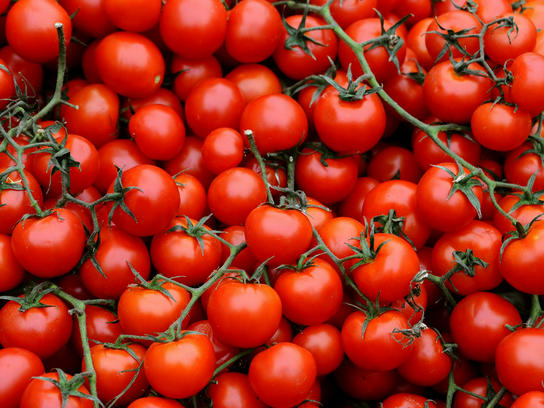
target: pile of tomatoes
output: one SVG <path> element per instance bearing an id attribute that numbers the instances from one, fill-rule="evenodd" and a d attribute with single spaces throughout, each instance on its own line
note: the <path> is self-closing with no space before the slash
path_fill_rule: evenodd
<path id="1" fill-rule="evenodd" d="M 0 406 L 4 408 L 68 408 L 292 407 L 393 408 L 544 407 L 544 336 L 540 298 L 544 293 L 544 166 L 544 142 L 541 137 L 544 102 L 544 1 L 467 0 L 237 0 L 0 0 L 0 315 Z"/>

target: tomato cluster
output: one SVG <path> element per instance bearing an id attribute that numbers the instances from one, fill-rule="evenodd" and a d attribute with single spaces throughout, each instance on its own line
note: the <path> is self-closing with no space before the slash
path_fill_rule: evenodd
<path id="1" fill-rule="evenodd" d="M 0 0 L 0 221 L 0 406 L 4 408 L 71 408 L 292 407 L 391 408 L 544 407 L 544 336 L 540 298 L 544 293 L 544 222 L 544 142 L 541 137 L 544 106 L 544 1 L 472 0 L 295 0 L 275 3 L 269 0 Z"/>

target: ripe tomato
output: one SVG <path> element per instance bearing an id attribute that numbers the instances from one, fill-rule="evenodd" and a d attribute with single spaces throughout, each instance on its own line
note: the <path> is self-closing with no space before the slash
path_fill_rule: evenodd
<path id="1" fill-rule="evenodd" d="M 430 16 L 426 18 L 422 19 L 413 25 L 406 38 L 407 46 L 410 49 L 416 54 L 417 60 L 421 67 L 427 70 L 431 69 L 434 64 L 435 59 L 432 58 L 429 53 L 426 46 L 426 35 L 424 35 L 430 23 L 434 21 Z M 447 4 L 445 2 L 438 4 Z"/>
<path id="2" fill-rule="evenodd" d="M 375 16 L 374 9 L 381 7 L 385 0 L 380 0 L 379 6 L 377 0 L 345 0 L 345 2 L 338 0 L 334 0 L 330 5 L 331 15 L 341 28 L 345 30 L 349 26 L 356 21 L 363 19 L 370 18 Z M 310 4 L 321 6 L 328 2 L 326 0 L 310 0 Z"/>
<path id="3" fill-rule="evenodd" d="M 41 90 L 44 76 L 42 65 L 22 59 L 8 44 L 0 49 L 0 58 L 3 62 L 2 64 L 8 67 L 14 78 L 10 76 L 8 83 L 3 84 L 2 90 L 6 92 L 7 97 L 11 97 L 14 93 L 14 89 L 8 94 L 10 87 L 10 83 L 13 84 L 13 79 L 15 78 L 21 90 L 25 91 L 25 83 L 28 90 L 28 96 L 37 96 Z M 2 74 L 5 79 L 5 70 Z M 23 75 L 26 80 L 26 83 L 23 79 Z"/>
<path id="4" fill-rule="evenodd" d="M 50 382 L 35 378 L 28 385 L 23 394 L 19 408 L 62 408 L 62 396 L 61 391 L 57 386 Z M 94 405 L 92 400 L 77 396 L 69 396 L 66 404 L 64 408 L 93 408 Z M 47 373 L 40 376 L 52 379 L 58 381 L 60 376 L 56 373 Z M 83 384 L 76 390 L 81 393 L 91 395 Z M 73 378 L 71 374 L 66 374 L 67 381 Z"/>
<path id="5" fill-rule="evenodd" d="M 4 408 L 18 408 L 22 396 L 25 389 L 32 379 L 32 377 L 40 376 L 44 374 L 44 367 L 42 362 L 38 356 L 32 352 L 22 348 L 16 347 L 8 347 L 0 350 L 0 378 L 2 378 L 0 385 L 0 399 Z"/>
<path id="6" fill-rule="evenodd" d="M 159 393 L 169 398 L 188 398 L 203 389 L 211 379 L 215 368 L 215 353 L 211 342 L 205 335 L 197 334 L 188 334 L 178 340 L 165 343 L 153 343 L 146 353 L 144 363 L 145 374 L 151 386 Z"/>
<path id="7" fill-rule="evenodd" d="M 64 8 L 69 15 L 73 15 L 78 10 L 79 10 L 73 19 L 74 28 L 90 36 L 100 39 L 112 33 L 117 30 L 116 26 L 111 22 L 106 13 L 104 4 L 106 2 L 102 0 L 59 0 L 59 4 Z"/>
<path id="8" fill-rule="evenodd" d="M 269 2 L 262 0 L 246 1 L 237 3 L 229 14 L 225 40 L 225 46 L 228 53 L 236 60 L 245 63 L 254 63 L 263 61 L 272 55 L 278 44 L 282 33 L 282 20 L 278 11 Z"/>
<path id="9" fill-rule="evenodd" d="M 469 381 L 462 386 L 465 390 L 484 397 L 488 394 L 488 380 L 490 383 L 495 393 L 498 393 L 502 386 L 502 384 L 493 379 L 489 379 L 484 377 L 480 377 Z M 454 399 L 453 408 L 480 408 L 484 403 L 484 401 L 466 393 L 462 392 L 456 392 Z M 501 399 L 499 402 L 500 406 L 507 408 L 511 406 L 514 400 L 511 394 L 507 392 Z"/>
<path id="10" fill-rule="evenodd" d="M 342 302 L 343 294 L 342 281 L 332 266 L 322 259 L 317 258 L 313 260 L 313 265 L 300 271 L 283 270 L 273 286 L 282 301 L 282 313 L 292 322 L 306 326 L 322 324 L 335 315 Z"/>
<path id="11" fill-rule="evenodd" d="M 248 348 L 260 346 L 273 336 L 279 326 L 282 315 L 281 301 L 277 293 L 267 285 L 261 284 L 245 284 L 234 282 L 219 286 L 215 292 L 210 296 L 207 309 L 208 317 L 213 331 L 217 338 L 226 344 L 242 348 Z"/>
<path id="12" fill-rule="evenodd" d="M 512 408 L 540 408 L 544 407 L 544 392 L 538 391 L 532 391 L 519 396 L 511 407 Z"/>
<path id="13" fill-rule="evenodd" d="M 60 298 L 53 294 L 49 293 L 42 297 L 40 302 L 51 307 L 33 308 L 23 312 L 18 311 L 20 304 L 11 300 L 0 309 L 0 342 L 4 348 L 13 347 L 20 347 L 32 352 L 43 360 L 51 356 L 63 348 L 70 338 L 72 330 L 72 320 L 67 307 Z"/>
<path id="14" fill-rule="evenodd" d="M 527 225 L 536 217 L 544 212 L 544 205 L 524 205 L 513 211 L 511 211 L 512 207 L 521 199 L 517 196 L 513 195 L 507 195 L 499 201 L 499 206 L 517 220 L 523 225 Z M 499 231 L 503 235 L 510 231 L 514 231 L 515 229 L 514 225 L 496 209 L 494 208 L 493 224 Z M 543 221 L 540 217 L 538 221 Z"/>
<path id="15" fill-rule="evenodd" d="M 347 197 L 339 203 L 339 216 L 352 218 L 356 220 L 361 220 L 362 213 L 362 209 L 368 193 L 380 183 L 372 177 L 362 177 L 358 178 L 355 186 Z"/>
<path id="16" fill-rule="evenodd" d="M 232 262 L 232 266 L 243 270 L 250 274 L 253 272 L 256 262 L 256 260 L 249 248 L 245 247 L 240 253 L 238 253 Z M 245 242 L 245 228 L 242 226 L 233 225 L 224 229 L 221 235 L 222 238 L 233 245 L 238 245 Z M 221 243 L 222 251 L 222 258 L 221 263 L 224 263 L 230 255 L 230 249 L 225 244 Z"/>
<path id="17" fill-rule="evenodd" d="M 257 395 L 265 404 L 280 407 L 290 407 L 302 403 L 312 388 L 316 378 L 316 363 L 310 352 L 303 348 L 292 343 L 279 343 L 260 353 L 251 362 L 248 375 L 251 387 Z"/>
<path id="18" fill-rule="evenodd" d="M 183 174 L 183 173 L 173 178 L 177 185 L 180 197 L 180 206 L 177 213 L 178 216 L 187 216 L 198 221 L 203 216 L 207 206 L 206 192 L 201 182 L 196 178 L 188 174 Z"/>
<path id="19" fill-rule="evenodd" d="M 121 181 L 123 188 L 132 187 L 138 187 L 127 192 L 124 199 L 125 203 L 135 217 L 136 221 L 120 207 L 115 208 L 112 220 L 118 227 L 131 234 L 141 236 L 149 236 L 164 231 L 175 216 L 179 208 L 180 202 L 179 193 L 176 185 L 172 178 L 163 170 L 157 167 L 143 164 L 130 169 L 123 173 Z M 113 193 L 115 183 L 112 183 L 108 189 L 108 193 Z M 114 207 L 112 202 L 106 203 L 109 212 Z"/>
<path id="20" fill-rule="evenodd" d="M 259 151 L 262 155 L 273 152 L 290 149 L 303 142 L 307 136 L 308 128 L 308 124 L 305 113 L 298 103 L 288 96 L 281 94 L 272 94 L 259 97 L 248 104 L 244 110 L 240 119 L 240 133 L 244 138 L 247 147 L 250 147 L 244 132 L 251 129 L 256 144 Z"/>
<path id="21" fill-rule="evenodd" d="M 123 0 L 104 1 L 104 10 L 109 20 L 118 27 L 125 31 L 142 32 L 151 29 L 156 26 L 159 22 L 162 6 L 162 2 L 159 0 L 148 1 L 150 0 L 129 1 Z"/>
<path id="22" fill-rule="evenodd" d="M 144 397 L 136 400 L 130 404 L 128 408 L 185 408 L 180 403 L 174 400 L 158 397 Z"/>
<path id="23" fill-rule="evenodd" d="M 180 151 L 185 140 L 185 127 L 181 118 L 175 110 L 167 106 L 159 104 L 153 104 L 141 108 L 136 112 L 130 120 L 129 127 L 129 131 L 131 136 L 135 141 L 139 148 L 147 157 L 157 160 L 169 160 L 176 156 Z"/>
<path id="24" fill-rule="evenodd" d="M 121 334 L 125 334 L 115 314 L 108 310 L 98 306 L 86 305 L 85 309 L 86 317 L 86 323 L 87 335 L 90 347 L 97 345 L 97 341 L 104 343 L 114 343 Z M 79 355 L 83 357 L 83 349 L 81 337 L 81 333 L 79 327 L 77 317 L 73 315 L 73 327 L 71 339 L 72 344 Z"/>
<path id="25" fill-rule="evenodd" d="M 309 247 L 312 237 L 312 228 L 309 219 L 301 211 L 293 209 L 282 209 L 266 205 L 262 205 L 251 211 L 245 221 L 245 236 L 248 248 L 260 264 L 273 256 L 268 263 L 272 266 L 277 266 L 282 264 L 295 263 L 298 259 Z"/>
<path id="26" fill-rule="evenodd" d="M 502 65 L 508 60 L 513 60 L 522 54 L 533 51 L 536 45 L 537 34 L 537 30 L 534 24 L 529 17 L 523 14 L 506 13 L 498 16 L 496 18 L 514 17 L 514 22 L 517 26 L 515 30 L 515 36 L 509 35 L 510 27 L 495 27 L 488 29 L 484 36 L 483 40 L 485 44 L 485 52 L 488 57 L 495 62 Z"/>
<path id="27" fill-rule="evenodd" d="M 499 268 L 500 263 L 499 256 L 501 245 L 501 234 L 497 229 L 485 222 L 473 220 L 466 226 L 444 234 L 434 246 L 432 254 L 433 275 L 443 276 L 455 265 L 453 251 L 465 252 L 468 248 L 472 250 L 474 256 L 488 263 L 487 269 L 477 265 L 474 268 L 476 274 L 472 277 L 461 271 L 451 277 L 451 281 L 456 290 L 449 283 L 445 283 L 452 292 L 465 296 L 475 292 L 494 289 L 503 281 Z"/>
<path id="28" fill-rule="evenodd" d="M 219 174 L 224 171 L 238 166 L 244 157 L 244 142 L 242 136 L 235 130 L 227 127 L 219 128 L 214 130 L 206 136 L 202 149 L 202 156 L 207 168 L 215 174 Z"/>
<path id="29" fill-rule="evenodd" d="M 117 401 L 117 405 L 127 405 L 144 394 L 149 385 L 143 370 L 138 372 L 130 371 L 125 371 L 138 368 L 146 353 L 146 348 L 139 344 L 132 344 L 128 345 L 140 361 L 137 360 L 126 351 L 122 350 L 111 349 L 100 344 L 91 348 L 90 352 L 94 370 L 96 371 L 96 376 L 97 396 L 104 403 L 110 401 L 122 392 L 130 384 L 134 377 L 136 377 L 132 384 Z M 84 358 L 81 366 L 82 372 L 87 370 Z"/>
<path id="30" fill-rule="evenodd" d="M 391 396 L 384 401 L 383 402 L 383 408 L 436 408 L 437 406 L 433 401 L 429 400 L 422 396 L 412 394 L 404 393 L 398 393 Z"/>
<path id="31" fill-rule="evenodd" d="M 14 255 L 11 244 L 11 237 L 3 233 L 0 233 L 0 291 L 3 292 L 13 289 L 23 282 L 25 276 L 25 272 L 21 265 L 17 261 Z"/>
<path id="32" fill-rule="evenodd" d="M 161 36 L 168 48 L 181 57 L 186 58 L 198 59 L 210 56 L 219 49 L 225 38 L 227 26 L 227 14 L 225 8 L 220 0 L 174 0 L 168 2 L 163 8 L 159 24 Z M 185 39 L 180 42 L 180 38 Z"/>
<path id="33" fill-rule="evenodd" d="M 230 408 L 240 404 L 245 407 L 250 408 L 266 408 L 266 406 L 257 396 L 251 387 L 248 376 L 246 374 L 231 372 L 233 373 L 223 373 L 216 377 L 217 384 L 211 384 L 207 391 L 207 395 L 213 402 L 214 408 Z"/>
<path id="34" fill-rule="evenodd" d="M 509 153 L 504 164 L 504 170 L 505 176 L 508 182 L 524 186 L 526 186 L 529 180 L 533 174 L 537 173 L 533 187 L 533 192 L 544 189 L 544 168 L 540 156 L 534 153 L 522 154 L 529 150 L 534 148 L 531 143 L 525 143 Z"/>
<path id="35" fill-rule="evenodd" d="M 116 32 L 101 40 L 96 50 L 95 58 L 100 76 L 106 85 L 119 94 L 131 98 L 141 98 L 150 96 L 159 89 L 164 78 L 165 66 L 164 60 L 157 46 L 150 40 L 140 34 L 127 32 Z"/>
<path id="36" fill-rule="evenodd" d="M 9 9 L 5 27 L 6 35 L 9 44 L 19 56 L 31 62 L 38 63 L 45 63 L 56 57 L 59 53 L 59 48 L 57 31 L 55 27 L 56 22 L 62 24 L 65 37 L 65 45 L 68 46 L 72 33 L 72 24 L 68 13 L 57 3 L 53 0 L 23 0 Z"/>
<path id="37" fill-rule="evenodd" d="M 210 324 L 208 320 L 200 320 L 191 324 L 186 330 L 196 331 L 201 333 L 207 336 L 211 343 L 214 349 L 216 360 L 216 369 L 229 360 L 235 356 L 240 352 L 240 348 L 228 345 L 220 341 L 214 334 Z M 228 371 L 228 368 L 224 369 Z"/>
<path id="38" fill-rule="evenodd" d="M 172 85 L 172 89 L 176 95 L 181 101 L 185 101 L 190 91 L 196 84 L 205 79 L 212 78 L 222 78 L 222 70 L 221 66 L 215 57 L 209 56 L 199 59 L 183 58 L 173 53 L 171 59 L 170 72 L 177 74 Z"/>
<path id="39" fill-rule="evenodd" d="M 533 117 L 540 113 L 544 108 L 544 80 L 536 74 L 544 68 L 544 56 L 531 52 L 526 52 L 515 59 L 510 69 L 514 78 L 510 88 L 509 95 L 512 101 L 520 108 L 528 112 Z"/>
<path id="40" fill-rule="evenodd" d="M 237 67 L 227 74 L 225 78 L 234 83 L 241 91 L 247 104 L 261 96 L 272 94 L 282 94 L 282 89 L 281 84 L 278 78 L 274 72 L 265 66 L 260 64 L 244 64 L 238 67 Z"/>
<path id="41" fill-rule="evenodd" d="M 522 323 L 520 314 L 512 304 L 503 298 L 495 294 L 487 292 L 476 292 L 462 299 L 453 310 L 450 320 L 451 333 L 454 341 L 459 347 L 459 351 L 470 360 L 490 363 L 495 361 L 495 350 L 502 339 L 511 333 L 505 326 L 507 325 L 516 326 Z"/>

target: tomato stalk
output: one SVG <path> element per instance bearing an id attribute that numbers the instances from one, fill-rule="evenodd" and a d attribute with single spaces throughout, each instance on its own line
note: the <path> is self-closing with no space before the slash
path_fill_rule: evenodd
<path id="1" fill-rule="evenodd" d="M 535 324 L 538 318 L 542 315 L 543 311 L 540 304 L 540 299 L 539 295 L 532 295 L 531 298 L 531 304 L 530 315 L 526 323 L 526 327 L 534 327 Z"/>
<path id="2" fill-rule="evenodd" d="M 260 167 L 261 172 L 261 176 L 263 180 L 267 193 L 267 197 L 268 203 L 274 205 L 274 200 L 272 196 L 266 174 L 266 169 L 264 161 L 258 150 L 253 136 L 253 132 L 250 130 L 246 130 L 244 133 L 248 140 L 251 148 L 251 150 L 258 162 Z"/>

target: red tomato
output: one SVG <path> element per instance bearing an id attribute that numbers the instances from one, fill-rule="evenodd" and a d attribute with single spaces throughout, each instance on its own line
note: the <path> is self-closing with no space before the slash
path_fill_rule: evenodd
<path id="1" fill-rule="evenodd" d="M 413 51 L 416 55 L 418 63 L 426 70 L 431 69 L 434 64 L 435 59 L 432 58 L 429 53 L 426 46 L 426 35 L 424 35 L 430 23 L 434 21 L 430 16 L 426 18 L 422 19 L 413 25 L 406 38 L 407 47 Z M 445 2 L 437 4 L 447 4 Z"/>
<path id="2" fill-rule="evenodd" d="M 359 20 L 374 17 L 375 15 L 374 9 L 381 7 L 385 0 L 380 0 L 379 5 L 377 0 L 346 0 L 341 2 L 340 0 L 334 0 L 330 5 L 331 14 L 333 18 L 338 24 L 344 30 L 353 23 Z M 310 0 L 310 4 L 321 6 L 328 2 L 326 0 Z M 396 0 L 397 3 L 400 0 Z"/>
<path id="3" fill-rule="evenodd" d="M 210 324 L 208 320 L 200 320 L 190 325 L 187 330 L 200 332 L 208 337 L 213 347 L 215 352 L 216 362 L 216 369 L 238 354 L 241 350 L 237 347 L 231 346 L 224 343 L 219 340 L 214 334 Z"/>
<path id="4" fill-rule="evenodd" d="M 25 271 L 16 259 L 11 246 L 11 237 L 3 233 L 0 233 L 0 291 L 5 292 L 15 288 L 21 283 L 22 283 L 25 276 Z"/>
<path id="5" fill-rule="evenodd" d="M 197 334 L 187 334 L 179 340 L 166 343 L 153 343 L 146 353 L 144 363 L 145 375 L 153 389 L 166 397 L 178 399 L 191 397 L 205 387 L 211 379 L 215 368 L 215 353 L 211 342 L 205 335 Z"/>
<path id="6" fill-rule="evenodd" d="M 257 395 L 265 404 L 280 407 L 290 407 L 302 403 L 312 388 L 316 378 L 316 363 L 310 352 L 300 346 L 290 343 L 279 343 L 260 353 L 251 362 L 248 375 L 251 387 Z"/>
<path id="7" fill-rule="evenodd" d="M 355 186 L 347 197 L 339 203 L 339 214 L 343 217 L 349 217 L 357 220 L 361 219 L 364 202 L 369 192 L 380 183 L 372 177 L 361 177 L 358 178 Z"/>
<path id="8" fill-rule="evenodd" d="M 308 123 L 304 112 L 298 103 L 288 96 L 281 94 L 271 94 L 262 96 L 250 102 L 244 110 L 240 119 L 240 133 L 244 138 L 247 147 L 250 147 L 244 132 L 251 129 L 256 144 L 261 155 L 273 152 L 290 149 L 303 142 L 307 135 L 308 129 Z"/>
<path id="9" fill-rule="evenodd" d="M 125 334 L 115 314 L 108 310 L 98 306 L 88 305 L 85 307 L 86 319 L 86 327 L 89 346 L 92 347 L 98 344 L 97 342 L 108 343 L 114 343 L 121 334 Z M 71 341 L 75 349 L 79 356 L 83 356 L 83 349 L 80 329 L 78 323 L 77 316 L 73 316 L 73 327 Z"/>
<path id="10" fill-rule="evenodd" d="M 383 403 L 383 408 L 436 408 L 437 406 L 433 401 L 429 400 L 424 397 L 417 395 L 405 393 L 398 393 L 386 399 Z"/>
<path id="11" fill-rule="evenodd" d="M 465 390 L 484 397 L 488 394 L 488 380 L 490 383 L 495 393 L 498 393 L 501 388 L 502 384 L 495 380 L 482 377 L 468 381 L 463 387 Z M 463 392 L 456 392 L 454 399 L 453 408 L 479 408 L 484 404 L 484 400 L 479 399 Z M 507 392 L 498 403 L 503 407 L 508 408 L 511 406 L 514 400 L 511 394 Z"/>
<path id="12" fill-rule="evenodd" d="M 92 408 L 94 406 L 92 400 L 77 396 L 69 396 L 67 399 L 67 404 L 63 407 L 62 402 L 62 395 L 60 390 L 57 386 L 50 382 L 35 378 L 30 383 L 24 391 L 19 408 Z M 60 376 L 56 373 L 47 373 L 40 376 L 52 379 L 58 381 Z M 81 393 L 91 395 L 83 384 L 76 390 Z M 68 381 L 74 378 L 69 374 L 65 374 Z"/>
<path id="13" fill-rule="evenodd" d="M 513 211 L 511 211 L 513 207 L 520 199 L 520 197 L 513 195 L 507 195 L 499 201 L 499 206 L 517 220 L 523 225 L 527 225 L 536 217 L 544 212 L 544 205 L 524 205 Z M 494 211 L 493 224 L 499 231 L 503 235 L 510 231 L 514 231 L 515 229 L 514 225 L 496 209 Z M 543 221 L 540 217 L 538 221 Z"/>
<path id="14" fill-rule="evenodd" d="M 5 66 L 11 71 L 19 86 L 24 93 L 25 87 L 28 88 L 28 96 L 37 96 L 42 88 L 43 78 L 44 75 L 42 65 L 40 64 L 28 61 L 22 58 L 8 45 L 6 45 L 0 49 L 0 58 Z M 6 92 L 7 97 L 11 97 L 14 93 L 14 88 L 9 95 L 7 95 L 11 85 L 7 83 L 2 86 L 2 92 Z M 9 82 L 13 85 L 13 78 L 9 77 Z M 3 72 L 4 78 L 7 73 Z M 24 77 L 27 82 L 23 81 L 23 75 Z"/>
<path id="15" fill-rule="evenodd" d="M 267 285 L 261 284 L 245 284 L 234 282 L 219 286 L 215 292 L 210 296 L 207 309 L 208 317 L 213 331 L 217 338 L 226 344 L 242 348 L 248 348 L 260 346 L 273 336 L 280 324 L 282 313 L 281 301 L 277 293 Z"/>
<path id="16" fill-rule="evenodd" d="M 511 406 L 511 408 L 540 408 L 544 407 L 544 392 L 538 391 L 532 391 L 519 396 Z"/>
<path id="17" fill-rule="evenodd" d="M 180 202 L 179 193 L 176 185 L 172 178 L 163 169 L 150 165 L 139 165 L 123 173 L 121 181 L 123 188 L 132 187 L 138 187 L 127 192 L 124 199 L 126 205 L 133 214 L 136 221 L 120 207 L 115 208 L 112 220 L 119 227 L 129 233 L 140 236 L 149 236 L 164 231 L 175 216 L 179 208 Z M 108 193 L 113 193 L 115 183 L 112 183 L 108 189 Z M 108 211 L 112 211 L 113 203 L 107 202 Z"/>
<path id="18" fill-rule="evenodd" d="M 151 96 L 161 85 L 164 78 L 165 66 L 164 60 L 157 46 L 150 40 L 140 34 L 125 32 L 118 32 L 109 35 L 100 42 L 96 50 L 95 58 L 100 76 L 106 85 L 119 94 L 131 98 L 141 98 Z"/>
<path id="19" fill-rule="evenodd" d="M 133 115 L 130 108 L 136 112 L 142 108 L 153 104 L 157 104 L 166 106 L 174 110 L 183 121 L 184 117 L 184 111 L 181 102 L 174 92 L 162 87 L 150 96 L 145 98 L 136 98 L 130 99 L 128 98 L 123 101 L 121 111 L 123 117 L 129 120 L 131 119 Z"/>
<path id="20" fill-rule="evenodd" d="M 299 333 L 293 338 L 292 342 L 304 348 L 310 352 L 316 361 L 317 375 L 321 376 L 329 374 L 335 371 L 340 365 L 344 357 L 344 352 L 341 341 L 341 335 L 339 330 L 335 327 L 329 324 L 320 324 L 309 326 Z"/>
<path id="21" fill-rule="evenodd" d="M 242 406 L 249 408 L 266 408 L 266 406 L 257 396 L 251 387 L 248 376 L 241 373 L 223 373 L 216 377 L 217 384 L 211 384 L 207 391 L 207 395 L 213 402 L 214 408 L 230 408 L 239 404 L 243 404 Z"/>
<path id="22" fill-rule="evenodd" d="M 504 164 L 504 170 L 505 176 L 508 182 L 524 186 L 526 186 L 530 178 L 536 173 L 536 177 L 534 183 L 532 191 L 535 192 L 544 189 L 544 168 L 540 156 L 532 152 L 525 154 L 523 154 L 534 147 L 529 143 L 525 143 L 509 153 Z"/>
<path id="23" fill-rule="evenodd" d="M 11 300 L 0 309 L 0 325 L 2 329 L 0 333 L 0 342 L 4 348 L 13 347 L 20 347 L 32 352 L 43 360 L 58 352 L 70 339 L 72 328 L 72 320 L 67 307 L 60 298 L 53 294 L 49 293 L 41 298 L 40 303 L 52 307 L 32 308 L 23 312 L 18 311 L 20 304 Z"/>
<path id="24" fill-rule="evenodd" d="M 490 27 L 485 34 L 483 40 L 485 44 L 485 53 L 489 58 L 498 64 L 503 65 L 508 60 L 515 59 L 523 53 L 532 52 L 535 48 L 537 36 L 537 30 L 534 23 L 531 21 L 529 16 L 516 14 L 510 12 L 497 16 L 497 18 L 514 17 L 514 22 L 517 26 L 515 30 L 516 34 L 513 36 L 509 34 L 510 27 Z"/>
<path id="25" fill-rule="evenodd" d="M 183 216 L 185 215 L 192 219 L 199 220 L 203 216 L 207 206 L 206 192 L 201 182 L 196 178 L 188 174 L 183 174 L 183 173 L 173 178 L 177 185 L 180 197 L 180 206 L 177 213 L 178 216 Z"/>
<path id="26" fill-rule="evenodd" d="M 242 136 L 235 130 L 227 127 L 219 128 L 214 130 L 206 136 L 202 149 L 202 156 L 207 168 L 215 174 L 219 174 L 224 171 L 238 166 L 244 157 L 244 142 Z"/>
<path id="27" fill-rule="evenodd" d="M 282 166 L 284 164 L 280 161 L 271 161 L 265 160 L 265 173 L 273 198 L 279 198 L 284 194 L 274 187 L 287 188 L 287 176 L 286 172 Z M 244 167 L 252 170 L 262 178 L 262 174 L 259 162 L 252 154 L 248 154 L 242 162 Z"/>
<path id="28" fill-rule="evenodd" d="M 225 8 L 220 0 L 171 0 L 163 8 L 160 20 L 160 33 L 167 46 L 176 54 L 184 58 L 198 59 L 210 56 L 220 47 L 225 38 L 227 26 L 227 14 Z M 180 42 L 180 38 L 185 39 Z"/>
<path id="29" fill-rule="evenodd" d="M 272 206 L 262 205 L 251 211 L 245 221 L 245 236 L 248 248 L 260 264 L 272 257 L 268 262 L 272 266 L 277 266 L 282 264 L 295 263 L 298 259 L 309 247 L 312 237 L 312 229 L 310 221 L 301 211 L 293 209 L 280 209 Z"/>
<path id="30" fill-rule="evenodd" d="M 20 57 L 34 63 L 45 63 L 54 58 L 59 54 L 59 42 L 55 23 L 62 23 L 65 39 L 65 45 L 68 46 L 72 33 L 72 26 L 70 18 L 66 11 L 57 3 L 53 0 L 22 0 L 9 9 L 6 21 L 6 37 L 9 44 Z"/>
<path id="31" fill-rule="evenodd" d="M 146 0 L 133 1 L 135 0 L 114 0 L 114 1 L 104 1 L 104 11 L 111 22 L 121 29 L 126 31 L 141 32 L 151 29 L 158 24 L 160 17 L 162 6 L 162 2 L 159 0 L 150 1 Z"/>
<path id="32" fill-rule="evenodd" d="M 212 78 L 222 78 L 222 70 L 221 66 L 215 57 L 209 56 L 199 59 L 183 58 L 173 53 L 170 64 L 170 72 L 176 75 L 172 86 L 172 90 L 181 101 L 185 101 L 190 91 L 196 84 L 205 79 Z"/>
<path id="33" fill-rule="evenodd" d="M 511 85 L 509 95 L 512 101 L 520 108 L 528 112 L 533 117 L 540 113 L 544 108 L 544 80 L 537 73 L 544 69 L 544 56 L 531 52 L 526 52 L 515 59 L 511 67 L 511 71 L 514 79 Z"/>
<path id="34" fill-rule="evenodd" d="M 22 348 L 16 347 L 8 347 L 0 350 L 0 378 L 2 378 L 0 385 L 0 399 L 4 408 L 18 408 L 20 403 L 21 398 L 25 389 L 31 381 L 33 377 L 44 375 L 44 367 L 42 362 L 38 356 L 32 352 Z"/>
<path id="35" fill-rule="evenodd" d="M 225 76 L 225 78 L 234 83 L 241 91 L 247 104 L 261 96 L 272 94 L 282 94 L 282 89 L 281 84 L 278 78 L 274 72 L 265 66 L 260 64 L 244 64 L 234 69 Z"/>
<path id="36" fill-rule="evenodd" d="M 143 397 L 145 398 L 140 398 L 131 403 L 127 408 L 185 408 L 180 403 L 174 400 L 158 397 Z"/>
<path id="37" fill-rule="evenodd" d="M 282 313 L 292 322 L 306 326 L 322 324 L 335 315 L 342 302 L 343 294 L 342 281 L 332 266 L 322 259 L 317 258 L 313 260 L 313 265 L 300 271 L 283 270 L 273 286 L 282 301 Z"/>
<path id="38" fill-rule="evenodd" d="M 106 1 L 102 0 L 60 0 L 59 3 L 66 11 L 69 15 L 73 15 L 78 10 L 79 10 L 73 19 L 74 28 L 96 38 L 102 38 L 112 33 L 118 29 L 115 26 L 109 19 L 105 10 L 105 6 Z"/>
<path id="39" fill-rule="evenodd" d="M 251 275 L 256 264 L 256 260 L 249 248 L 245 247 L 240 253 L 239 252 L 233 260 L 231 266 L 242 269 Z M 238 245 L 245 242 L 245 228 L 242 226 L 233 225 L 224 229 L 221 235 L 222 238 L 233 245 Z M 221 243 L 222 249 L 222 258 L 221 263 L 223 263 L 230 257 L 230 249 L 225 244 Z"/>

